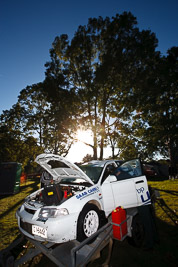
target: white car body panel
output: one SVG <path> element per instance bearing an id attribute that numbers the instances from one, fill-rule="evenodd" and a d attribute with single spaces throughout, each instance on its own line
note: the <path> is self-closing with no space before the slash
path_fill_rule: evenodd
<path id="1" fill-rule="evenodd" d="M 130 179 L 121 181 L 118 181 L 111 183 L 111 187 L 112 187 L 114 199 L 116 204 L 115 205 L 117 206 L 119 202 L 121 207 L 122 205 L 124 208 L 128 208 L 132 206 L 138 206 L 138 202 L 137 195 L 135 188 L 135 184 L 133 179 L 131 177 Z M 128 192 L 130 192 L 129 197 L 128 196 Z"/>
<path id="2" fill-rule="evenodd" d="M 38 156 L 36 156 L 38 157 L 34 160 L 49 173 L 50 173 L 54 180 L 57 180 L 59 183 L 62 178 L 66 178 L 70 176 L 72 176 L 85 179 L 88 182 L 92 184 L 94 184 L 93 183 L 89 177 L 76 165 L 70 162 L 63 157 L 57 155 L 51 154 L 42 154 Z M 67 165 L 70 168 L 57 168 L 53 169 L 49 166 L 48 162 L 53 160 L 61 162 Z"/>
<path id="3" fill-rule="evenodd" d="M 102 191 L 103 203 L 106 216 L 108 216 L 109 215 L 111 210 L 114 210 L 115 206 L 116 207 L 114 198 L 112 186 L 110 185 L 112 185 L 109 179 L 109 176 L 103 184 L 102 187 Z"/>
<path id="4" fill-rule="evenodd" d="M 100 162 L 96 161 L 92 161 L 93 166 L 101 168 L 102 171 L 98 179 L 95 184 L 77 165 L 71 163 L 64 158 L 53 154 L 43 154 L 36 157 L 36 162 L 42 166 L 52 177 L 54 182 L 61 183 L 59 184 L 66 187 L 68 179 L 70 181 L 71 177 L 77 179 L 76 181 L 83 181 L 87 182 L 87 185 L 83 186 L 79 183 L 79 185 L 74 185 L 74 189 L 72 196 L 62 201 L 59 205 L 47 206 L 38 200 L 42 192 L 43 188 L 31 194 L 17 212 L 18 223 L 20 231 L 25 235 L 33 239 L 43 241 L 48 241 L 57 243 L 61 243 L 76 239 L 77 231 L 76 232 L 78 219 L 81 212 L 85 205 L 91 203 L 95 205 L 102 211 L 104 211 L 106 218 L 117 206 L 121 206 L 125 209 L 150 204 L 150 198 L 146 178 L 145 176 L 141 175 L 140 166 L 135 166 L 140 162 L 137 160 L 132 160 L 130 165 L 127 163 L 123 164 L 123 170 L 130 175 L 129 178 L 119 180 L 119 178 L 114 175 L 110 175 L 105 179 L 104 179 L 107 167 L 111 165 L 116 167 L 117 165 L 113 160 Z M 65 208 L 69 213 L 66 215 L 61 215 L 54 218 L 49 218 L 46 220 L 41 220 L 39 215 L 41 208 L 54 209 L 60 210 Z M 44 228 L 48 238 L 45 238 L 32 234 L 31 229 L 33 224 L 34 225 Z M 48 163 L 51 161 L 56 161 L 62 164 L 62 167 L 52 168 Z M 136 177 L 131 177 L 134 171 L 139 171 Z M 128 169 L 133 167 L 133 170 Z"/>

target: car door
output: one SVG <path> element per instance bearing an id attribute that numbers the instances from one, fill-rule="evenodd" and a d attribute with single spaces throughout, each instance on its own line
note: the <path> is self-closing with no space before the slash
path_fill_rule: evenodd
<path id="1" fill-rule="evenodd" d="M 132 178 L 131 178 L 123 180 L 114 182 L 111 184 L 114 198 L 115 203 L 115 207 L 122 206 L 123 208 L 127 208 L 136 207 L 138 204 L 138 200 L 135 186 L 134 182 Z"/>
<path id="2" fill-rule="evenodd" d="M 117 179 L 117 181 L 113 181 L 111 184 L 113 194 L 115 203 L 115 207 L 119 206 L 123 206 L 125 208 L 129 208 L 139 206 L 145 204 L 149 201 L 147 181 L 146 182 L 146 177 L 142 175 L 142 171 L 141 164 L 139 159 L 133 159 L 135 160 L 131 160 L 124 163 L 119 167 L 113 173 Z"/>
<path id="3" fill-rule="evenodd" d="M 113 193 L 112 184 L 113 180 L 116 180 L 115 175 L 114 177 L 110 176 L 108 176 L 105 180 L 101 186 L 102 195 L 104 210 L 107 217 L 111 212 L 111 211 L 115 209 L 116 206 L 115 205 L 114 194 Z"/>
<path id="4" fill-rule="evenodd" d="M 101 175 L 101 179 L 100 179 L 99 183 L 101 186 L 102 198 L 104 209 L 106 216 L 107 216 L 116 208 L 115 203 L 112 186 L 112 182 L 116 181 L 116 177 L 115 176 L 111 176 L 109 175 L 118 165 L 114 162 L 107 162 L 105 166 Z"/>

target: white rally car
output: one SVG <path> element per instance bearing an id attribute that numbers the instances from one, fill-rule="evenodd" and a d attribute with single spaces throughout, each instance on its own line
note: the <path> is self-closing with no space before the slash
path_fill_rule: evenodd
<path id="1" fill-rule="evenodd" d="M 61 243 L 76 239 L 80 242 L 94 233 L 106 222 L 107 218 L 116 207 L 121 206 L 128 211 L 143 205 L 149 205 L 151 202 L 146 178 L 142 173 L 141 163 L 139 159 L 130 160 L 124 163 L 119 166 L 118 162 L 113 160 L 99 161 L 92 161 L 79 167 L 60 156 L 52 154 L 41 154 L 36 158 L 36 162 L 41 165 L 45 171 L 41 178 L 42 188 L 28 196 L 25 201 L 16 213 L 19 229 L 24 235 L 36 240 L 43 241 L 48 241 L 56 243 Z"/>

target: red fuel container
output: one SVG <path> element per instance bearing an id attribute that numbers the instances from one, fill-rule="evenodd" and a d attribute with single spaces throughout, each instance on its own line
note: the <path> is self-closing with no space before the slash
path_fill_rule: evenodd
<path id="1" fill-rule="evenodd" d="M 113 231 L 113 238 L 120 240 L 122 240 L 122 239 L 127 233 L 127 226 L 126 215 L 126 211 L 120 207 L 117 207 L 116 209 L 112 211 L 112 215 Z"/>

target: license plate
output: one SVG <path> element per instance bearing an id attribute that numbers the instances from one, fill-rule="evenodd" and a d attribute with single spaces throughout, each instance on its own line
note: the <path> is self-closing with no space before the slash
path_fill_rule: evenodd
<path id="1" fill-rule="evenodd" d="M 47 238 L 47 230 L 44 228 L 39 226 L 33 225 L 32 226 L 32 234 L 45 238 Z"/>

